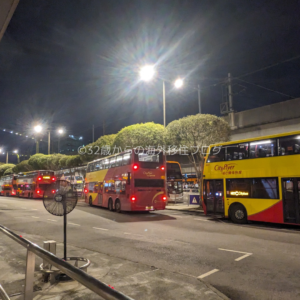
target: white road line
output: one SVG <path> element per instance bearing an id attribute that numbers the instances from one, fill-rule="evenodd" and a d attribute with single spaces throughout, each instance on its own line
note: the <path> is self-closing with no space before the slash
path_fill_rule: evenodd
<path id="1" fill-rule="evenodd" d="M 40 217 L 32 216 L 32 218 L 38 218 Z"/>
<path id="2" fill-rule="evenodd" d="M 32 209 L 30 210 L 36 211 L 39 209 Z"/>
<path id="3" fill-rule="evenodd" d="M 131 235 L 131 233 L 124 232 L 124 234 L 129 235 Z"/>
<path id="4" fill-rule="evenodd" d="M 72 223 L 68 222 L 68 224 L 76 226 L 82 226 L 80 224 Z"/>
<path id="5" fill-rule="evenodd" d="M 47 218 L 48 221 L 57 222 L 56 220 L 48 219 Z"/>
<path id="6" fill-rule="evenodd" d="M 239 261 L 247 257 L 252 255 L 253 253 L 244 252 L 240 251 L 232 250 L 228 249 L 218 248 L 218 250 L 231 252 L 244 254 L 244 255 L 236 259 L 235 260 L 235 261 Z"/>
<path id="7" fill-rule="evenodd" d="M 102 228 L 92 227 L 95 229 L 106 231 L 109 229 Z"/>
<path id="8" fill-rule="evenodd" d="M 240 257 L 236 259 L 235 260 L 235 261 L 239 261 L 247 257 L 252 255 L 252 253 L 248 253 L 250 254 L 245 254 L 245 255 Z"/>
<path id="9" fill-rule="evenodd" d="M 206 219 L 196 218 L 193 220 L 204 221 L 209 221 Z"/>
<path id="10" fill-rule="evenodd" d="M 219 271 L 218 269 L 214 269 L 212 270 L 197 277 L 197 278 L 201 279 L 210 275 Z"/>

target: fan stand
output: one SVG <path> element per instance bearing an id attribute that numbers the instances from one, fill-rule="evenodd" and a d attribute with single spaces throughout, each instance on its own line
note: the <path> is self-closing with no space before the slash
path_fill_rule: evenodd
<path id="1" fill-rule="evenodd" d="M 66 205 L 66 197 L 63 202 L 64 213 L 63 218 L 64 216 L 64 259 L 66 262 L 67 254 L 67 222 Z"/>

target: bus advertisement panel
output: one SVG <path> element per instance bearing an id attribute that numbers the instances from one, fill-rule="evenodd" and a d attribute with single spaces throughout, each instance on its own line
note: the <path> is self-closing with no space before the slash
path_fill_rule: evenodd
<path id="1" fill-rule="evenodd" d="M 106 207 L 110 210 L 116 210 L 117 212 L 126 211 L 149 211 L 165 209 L 167 199 L 166 194 L 165 173 L 166 175 L 166 163 L 165 156 L 162 152 L 156 151 L 147 154 L 147 150 L 142 150 L 134 149 L 129 151 L 115 155 L 96 160 L 92 162 L 88 163 L 85 184 L 85 201 L 91 205 Z"/>
<path id="2" fill-rule="evenodd" d="M 16 194 L 16 175 L 12 174 L 13 175 L 2 176 L 0 179 L 0 195 L 3 196 L 15 196 Z"/>
<path id="3" fill-rule="evenodd" d="M 36 170 L 38 171 L 33 171 L 22 174 L 17 176 L 17 196 L 27 198 L 43 198 L 44 192 L 47 186 L 48 185 L 56 181 L 56 178 L 53 171 L 45 170 Z"/>
<path id="4" fill-rule="evenodd" d="M 300 131 L 282 134 L 249 139 L 210 146 L 209 154 L 206 157 L 204 169 L 203 196 L 203 207 L 206 214 L 220 214 L 226 217 L 230 217 L 234 223 L 244 223 L 248 220 L 278 223 L 296 224 L 300 224 Z"/>
<path id="5" fill-rule="evenodd" d="M 168 202 L 170 202 L 179 201 L 177 202 L 183 201 L 183 178 L 180 164 L 178 162 L 172 161 L 167 161 L 167 192 Z"/>

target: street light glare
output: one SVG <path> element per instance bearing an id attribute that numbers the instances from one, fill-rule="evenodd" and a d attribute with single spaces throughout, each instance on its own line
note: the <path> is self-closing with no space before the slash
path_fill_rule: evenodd
<path id="1" fill-rule="evenodd" d="M 155 72 L 154 66 L 148 65 L 145 66 L 140 69 L 140 76 L 141 80 L 146 81 L 146 82 L 152 80 L 154 76 Z"/>
<path id="2" fill-rule="evenodd" d="M 40 133 L 42 130 L 42 126 L 41 125 L 37 125 L 34 127 L 34 131 L 38 133 Z"/>
<path id="3" fill-rule="evenodd" d="M 183 85 L 183 80 L 179 78 L 180 79 L 177 79 L 174 83 L 175 87 L 177 88 L 181 88 Z"/>
<path id="4" fill-rule="evenodd" d="M 64 132 L 64 130 L 62 129 L 58 129 L 58 133 L 61 134 L 65 133 Z"/>
<path id="5" fill-rule="evenodd" d="M 18 150 L 14 150 L 13 153 L 18 153 Z"/>

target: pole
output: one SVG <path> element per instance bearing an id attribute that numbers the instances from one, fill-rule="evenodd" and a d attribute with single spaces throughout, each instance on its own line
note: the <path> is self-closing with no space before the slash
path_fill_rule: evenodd
<path id="1" fill-rule="evenodd" d="M 94 144 L 94 126 L 93 124 L 92 131 L 92 140 Z"/>
<path id="2" fill-rule="evenodd" d="M 200 86 L 199 83 L 197 88 L 198 92 L 198 102 L 199 110 L 199 114 L 201 114 L 201 93 Z"/>
<path id="3" fill-rule="evenodd" d="M 234 118 L 233 103 L 232 92 L 232 88 L 231 75 L 232 74 L 228 73 L 228 91 L 229 107 L 229 124 L 232 129 L 235 127 L 234 122 Z"/>
<path id="4" fill-rule="evenodd" d="M 48 155 L 50 155 L 50 130 L 48 130 Z"/>
<path id="5" fill-rule="evenodd" d="M 6 164 L 8 164 L 8 152 L 6 152 Z"/>
<path id="6" fill-rule="evenodd" d="M 60 136 L 58 136 L 58 153 L 60 153 Z"/>
<path id="7" fill-rule="evenodd" d="M 67 222 L 66 205 L 66 195 L 62 196 L 64 197 L 63 201 L 64 215 L 64 259 L 66 262 L 67 252 L 67 229 L 66 231 L 67 226 Z"/>
<path id="8" fill-rule="evenodd" d="M 36 154 L 39 153 L 39 142 L 37 138 L 36 141 Z"/>
<path id="9" fill-rule="evenodd" d="M 105 120 L 103 120 L 103 137 L 105 134 Z"/>
<path id="10" fill-rule="evenodd" d="M 165 81 L 163 81 L 163 117 L 164 127 L 166 127 L 166 110 L 165 95 Z"/>

